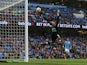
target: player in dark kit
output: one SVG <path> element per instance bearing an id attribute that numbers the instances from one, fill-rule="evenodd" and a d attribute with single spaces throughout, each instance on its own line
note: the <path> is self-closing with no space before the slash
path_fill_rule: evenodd
<path id="1" fill-rule="evenodd" d="M 52 21 L 49 22 L 52 26 L 51 30 L 52 28 L 52 36 L 51 34 L 52 38 L 52 43 L 56 43 L 55 42 L 58 37 L 60 39 L 61 38 L 59 34 L 59 30 L 57 26 L 59 22 L 60 12 L 61 11 L 57 10 L 57 17 L 56 22 Z"/>

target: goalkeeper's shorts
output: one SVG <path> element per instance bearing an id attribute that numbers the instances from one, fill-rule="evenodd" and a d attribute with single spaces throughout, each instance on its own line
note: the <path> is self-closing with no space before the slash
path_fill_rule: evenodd
<path id="1" fill-rule="evenodd" d="M 57 33 L 58 32 L 52 32 L 52 42 L 54 43 L 57 38 L 58 38 Z"/>

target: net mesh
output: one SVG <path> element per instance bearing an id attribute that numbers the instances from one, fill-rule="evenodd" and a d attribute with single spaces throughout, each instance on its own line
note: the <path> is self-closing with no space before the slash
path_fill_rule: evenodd
<path id="1" fill-rule="evenodd" d="M 8 8 L 15 5 L 16 4 L 17 4 L 23 1 L 24 0 L 0 0 L 0 11 L 4 9 Z"/>
<path id="2" fill-rule="evenodd" d="M 0 11 L 0 59 L 24 59 L 24 55 L 25 57 L 24 52 L 25 52 L 24 47 L 25 43 L 23 42 L 25 42 L 24 37 L 25 39 L 24 34 L 25 29 L 23 25 L 19 25 L 18 23 L 20 22 L 24 22 L 25 20 L 25 16 L 24 12 L 25 8 L 24 6 L 24 2 L 23 1 L 17 4 L 15 4 L 15 5 L 5 9 L 5 10 Z M 7 6 L 10 4 L 10 5 L 16 2 L 21 1 L 19 0 L 0 0 L 0 8 Z"/>

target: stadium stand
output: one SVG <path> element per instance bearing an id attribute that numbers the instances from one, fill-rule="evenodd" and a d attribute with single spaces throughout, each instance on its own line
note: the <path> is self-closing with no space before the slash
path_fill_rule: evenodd
<path id="1" fill-rule="evenodd" d="M 46 22 L 50 20 L 51 18 L 54 22 L 55 21 L 56 15 L 57 10 L 59 9 L 61 13 L 60 19 L 60 23 L 63 24 L 69 24 L 82 25 L 87 25 L 87 21 L 86 23 L 87 19 L 87 14 L 85 14 L 85 17 L 81 19 L 79 18 L 74 17 L 73 14 L 74 13 L 79 13 L 79 12 L 76 8 L 64 6 L 53 5 L 39 4 L 30 4 L 29 7 L 30 5 L 29 12 L 29 22 Z M 39 5 L 42 9 L 41 13 L 43 14 L 40 15 L 38 14 L 36 10 L 36 9 Z M 87 11 L 86 9 L 80 9 L 83 11 Z"/>
<path id="2" fill-rule="evenodd" d="M 72 58 L 76 59 L 79 58 L 77 59 L 82 58 L 87 58 L 87 54 L 86 56 L 87 52 L 87 48 L 86 44 L 87 40 L 87 36 L 83 37 L 79 35 L 77 37 L 77 34 L 72 35 L 74 34 L 72 33 L 70 32 L 73 32 L 74 31 L 69 32 L 68 35 L 67 35 L 66 31 L 68 31 L 63 29 L 65 32 L 64 32 L 62 37 L 62 41 L 54 45 L 50 42 L 53 41 L 51 39 L 51 35 L 48 33 L 46 36 L 48 37 L 43 36 L 43 33 L 41 36 L 39 32 L 35 33 L 33 33 L 29 36 L 30 44 L 29 49 L 30 53 L 29 51 L 29 57 L 32 58 L 37 58 L 41 59 L 44 58 L 48 58 L 49 60 L 49 58 L 53 59 L 60 58 L 64 58 L 64 55 L 65 53 L 63 45 L 66 38 L 69 38 L 71 42 L 70 55 L 66 57 L 68 58 Z M 69 33 L 70 33 L 72 34 L 69 35 Z M 49 32 L 50 32 L 50 31 L 48 28 Z"/>
<path id="3" fill-rule="evenodd" d="M 63 6 L 48 5 L 42 4 L 44 5 L 38 4 L 42 9 L 41 13 L 39 15 L 37 11 L 36 12 L 37 4 L 29 4 L 29 21 L 30 23 L 35 22 L 33 23 L 39 22 L 43 22 L 47 23 L 49 21 L 56 21 L 56 19 L 55 19 L 57 15 L 56 14 L 58 8 L 61 12 L 60 20 L 60 24 L 70 24 L 83 25 L 87 25 L 87 13 L 84 18 L 80 19 L 79 18 L 75 18 L 72 14 L 74 13 L 72 12 L 78 12 L 75 8 Z M 43 34 L 39 35 L 37 35 L 39 34 L 41 33 L 37 31 L 42 29 L 32 29 L 31 27 L 31 31 L 35 33 L 31 33 L 33 34 L 29 33 L 29 57 L 32 58 L 36 58 L 41 59 L 46 58 L 50 59 L 50 58 L 54 59 L 59 58 L 64 58 L 64 53 L 65 55 L 64 48 L 62 45 L 64 41 L 67 37 L 66 34 L 62 36 L 62 40 L 61 44 L 58 44 L 52 45 L 51 42 L 52 41 L 51 38 L 50 34 L 48 35 L 43 36 Z M 10 33 L 9 36 L 5 37 L 0 35 L 0 58 L 14 58 L 14 55 L 10 52 L 14 52 L 17 57 L 24 58 L 24 56 L 22 56 L 24 51 L 24 40 L 21 38 L 24 38 L 20 36 L 21 34 L 19 35 L 18 33 L 19 36 L 14 37 L 10 36 Z M 87 58 L 87 36 L 83 37 L 81 36 L 68 36 L 68 37 L 70 40 L 72 44 L 71 49 L 71 54 L 67 57 L 72 58 Z M 6 15 L 8 17 L 14 16 L 15 17 L 20 16 L 20 17 L 24 15 L 14 15 L 8 14 L 11 10 L 10 11 L 6 10 L 5 12 L 3 11 L 2 15 L 0 12 L 0 18 L 2 18 L 4 22 L 5 21 L 9 22 L 7 23 L 10 24 L 12 18 L 10 19 L 5 20 L 7 19 L 5 19 Z M 19 11 L 17 12 L 15 12 L 15 9 L 12 13 L 16 14 L 19 13 L 24 13 L 24 11 L 17 10 Z M 7 42 L 4 40 L 9 40 L 10 37 L 11 39 L 10 38 L 11 42 Z M 4 32 L 3 30 L 3 26 L 5 25 L 1 24 L 3 25 L 0 30 L 2 30 L 2 32 Z M 87 12 L 87 10 L 85 9 L 81 9 L 83 10 Z M 47 28 L 48 32 L 49 34 L 50 32 L 49 28 L 48 30 Z M 22 48 L 20 49 L 15 49 L 19 47 L 20 47 Z M 23 20 L 25 19 L 21 20 L 21 21 L 25 21 Z M 17 53 L 17 51 L 19 52 L 21 53 Z M 13 40 L 16 39 L 16 41 Z M 13 44 L 16 43 L 16 45 Z M 22 7 L 24 6 L 19 6 Z M 37 34 L 34 34 L 37 33 L 39 33 Z M 45 29 L 44 27 L 43 29 Z M 2 16 L 4 17 L 1 17 Z M 11 45 L 8 45 L 9 44 Z M 5 53 L 6 52 L 8 53 Z"/>

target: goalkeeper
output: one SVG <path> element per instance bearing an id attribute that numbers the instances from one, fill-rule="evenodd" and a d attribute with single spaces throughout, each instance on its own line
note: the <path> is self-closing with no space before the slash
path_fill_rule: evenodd
<path id="1" fill-rule="evenodd" d="M 58 37 L 60 40 L 59 30 L 57 26 L 59 22 L 60 12 L 58 9 L 57 13 L 57 17 L 56 22 L 52 21 L 48 22 L 50 23 L 51 26 L 52 24 L 52 29 L 51 27 L 52 32 L 51 37 L 52 35 L 52 43 L 56 43 L 55 42 Z"/>

